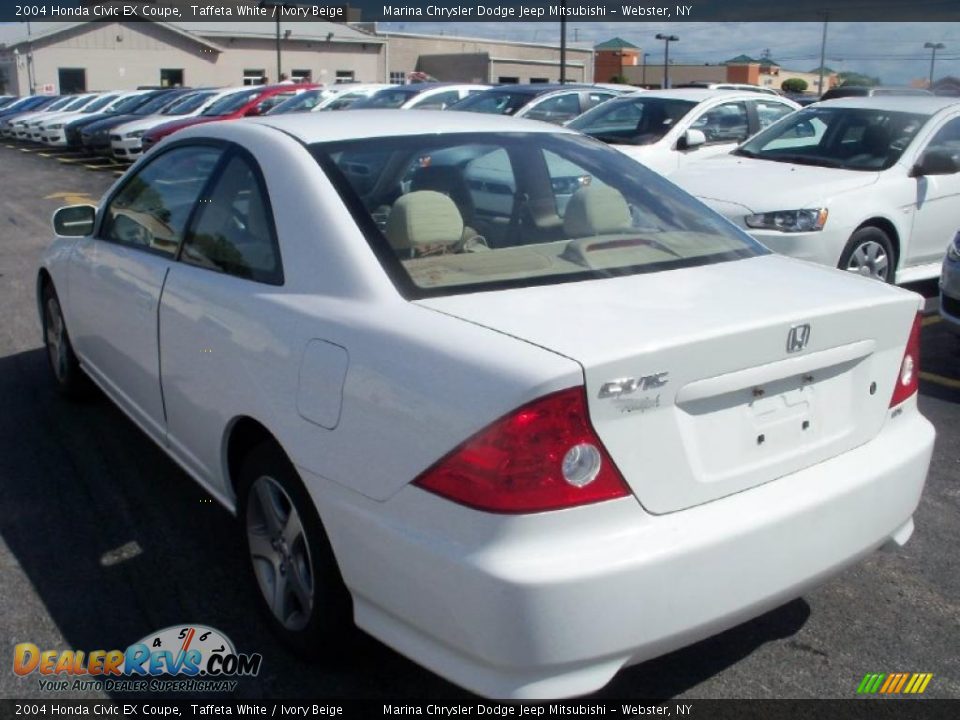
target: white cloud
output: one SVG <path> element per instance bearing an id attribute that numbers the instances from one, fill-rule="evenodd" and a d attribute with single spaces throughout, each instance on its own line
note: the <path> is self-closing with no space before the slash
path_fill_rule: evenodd
<path id="1" fill-rule="evenodd" d="M 663 43 L 654 39 L 657 33 L 669 32 L 681 38 L 670 47 L 671 60 L 685 64 L 718 63 L 740 54 L 758 57 L 766 50 L 787 69 L 806 71 L 819 66 L 823 23 L 804 22 L 753 23 L 733 22 L 695 23 L 568 22 L 568 42 L 593 45 L 618 35 L 650 52 L 650 64 L 662 63 Z M 914 79 L 927 78 L 929 71 L 930 51 L 923 48 L 924 42 L 943 42 L 947 48 L 938 52 L 935 77 L 960 76 L 960 23 L 839 23 L 828 23 L 826 65 L 839 71 L 853 71 L 881 77 L 885 84 L 905 84 Z M 508 40 L 559 43 L 559 23 L 531 22 L 392 22 L 379 24 L 384 29 L 421 33 L 474 36 Z"/>

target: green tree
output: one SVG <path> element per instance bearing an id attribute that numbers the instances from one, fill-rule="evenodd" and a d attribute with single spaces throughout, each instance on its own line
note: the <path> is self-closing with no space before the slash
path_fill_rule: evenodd
<path id="1" fill-rule="evenodd" d="M 629 80 L 625 76 L 618 74 L 611 76 L 608 82 L 610 83 L 623 84 L 629 84 Z"/>
<path id="2" fill-rule="evenodd" d="M 781 85 L 782 90 L 789 93 L 802 93 L 806 91 L 808 87 L 808 83 L 802 78 L 790 78 L 783 81 Z"/>
<path id="3" fill-rule="evenodd" d="M 864 86 L 875 86 L 881 84 L 881 79 L 878 77 L 874 77 L 855 72 L 842 72 L 838 74 L 839 85 Z"/>

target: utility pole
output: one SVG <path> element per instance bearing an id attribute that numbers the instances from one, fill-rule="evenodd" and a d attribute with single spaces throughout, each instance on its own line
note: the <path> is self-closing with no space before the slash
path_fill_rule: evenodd
<path id="1" fill-rule="evenodd" d="M 565 0 L 562 1 L 563 14 L 561 17 L 560 26 L 560 71 L 559 82 L 562 84 L 566 82 L 566 18 L 565 13 L 567 5 Z"/>
<path id="2" fill-rule="evenodd" d="M 825 69 L 826 53 L 827 29 L 829 14 L 826 10 L 822 13 L 824 18 L 823 23 L 821 48 L 819 74 L 819 93 L 821 97 L 826 90 L 824 86 Z"/>
<path id="3" fill-rule="evenodd" d="M 940 42 L 932 43 L 934 42 L 927 42 L 923 45 L 925 49 L 931 49 L 931 56 L 928 88 L 933 87 L 935 60 L 937 49 L 943 49 L 947 46 Z"/>
<path id="4" fill-rule="evenodd" d="M 643 55 L 642 78 L 641 85 L 646 88 L 646 73 L 647 59 L 650 54 L 645 52 Z"/>
<path id="5" fill-rule="evenodd" d="M 276 23 L 276 57 L 277 69 L 275 79 L 276 83 L 280 82 L 282 73 L 281 50 L 281 33 L 280 20 L 284 6 L 282 2 L 271 2 L 267 0 L 260 0 L 257 7 L 266 8 L 272 8 Z"/>
<path id="6" fill-rule="evenodd" d="M 664 72 L 663 89 L 669 89 L 669 72 L 668 68 L 669 62 L 669 43 L 679 41 L 679 36 L 663 34 L 657 33 L 656 39 L 665 41 L 664 58 Z"/>
<path id="7" fill-rule="evenodd" d="M 26 22 L 28 39 L 26 58 L 29 92 L 30 95 L 35 95 L 35 87 L 33 61 L 32 46 L 32 39 L 31 26 L 29 21 Z"/>

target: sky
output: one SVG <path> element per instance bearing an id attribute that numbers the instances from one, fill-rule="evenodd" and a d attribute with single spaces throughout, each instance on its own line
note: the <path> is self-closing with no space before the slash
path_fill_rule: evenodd
<path id="1" fill-rule="evenodd" d="M 823 24 L 819 23 L 742 23 L 730 22 L 694 23 L 567 22 L 568 41 L 594 45 L 618 35 L 651 53 L 648 62 L 652 65 L 663 63 L 663 42 L 654 38 L 659 32 L 680 36 L 680 42 L 670 44 L 670 59 L 683 64 L 718 63 L 740 54 L 758 57 L 766 50 L 785 69 L 807 71 L 819 66 Z M 857 72 L 880 77 L 884 84 L 908 84 L 912 79 L 928 78 L 931 51 L 923 47 L 925 42 L 941 42 L 947 47 L 937 51 L 935 79 L 947 75 L 960 77 L 960 23 L 838 23 L 827 25 L 826 65 L 839 72 Z M 487 37 L 497 39 L 559 43 L 559 24 L 542 22 L 471 23 L 467 22 L 390 22 L 378 24 L 384 30 Z"/>

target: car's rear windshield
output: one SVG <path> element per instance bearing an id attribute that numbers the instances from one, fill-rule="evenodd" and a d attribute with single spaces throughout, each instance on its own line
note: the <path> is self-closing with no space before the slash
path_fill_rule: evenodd
<path id="1" fill-rule="evenodd" d="M 760 133 L 733 152 L 747 157 L 773 161 L 872 172 L 884 170 L 895 164 L 928 118 L 926 115 L 869 108 L 844 108 L 824 106 L 812 106 L 789 116 Z"/>
<path id="2" fill-rule="evenodd" d="M 617 151 L 574 133 L 521 133 L 506 132 L 391 137 L 315 144 L 310 148 L 344 200 L 390 276 L 406 297 L 424 297 L 506 287 L 519 287 L 650 272 L 728 261 L 766 253 L 765 249 L 691 196 Z"/>
<path id="3" fill-rule="evenodd" d="M 513 115 L 520 109 L 537 97 L 537 92 L 515 92 L 499 91 L 486 91 L 469 96 L 449 108 L 451 110 L 490 114 Z"/>
<path id="4" fill-rule="evenodd" d="M 240 91 L 226 96 L 218 100 L 212 104 L 205 110 L 201 114 L 205 116 L 214 116 L 227 115 L 231 114 L 258 97 L 264 91 L 258 88 L 253 90 Z"/>
<path id="5" fill-rule="evenodd" d="M 646 145 L 657 142 L 698 103 L 693 101 L 664 98 L 638 96 L 614 99 L 597 106 L 569 123 L 570 127 L 602 141 L 617 144 Z"/>

